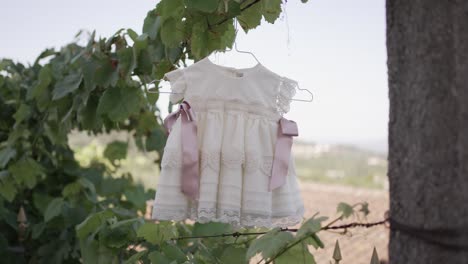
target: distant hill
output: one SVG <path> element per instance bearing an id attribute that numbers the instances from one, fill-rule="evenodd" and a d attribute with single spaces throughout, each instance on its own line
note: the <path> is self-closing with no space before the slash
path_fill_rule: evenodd
<path id="1" fill-rule="evenodd" d="M 301 180 L 319 182 L 348 185 L 360 187 L 375 188 L 387 188 L 387 179 L 386 175 L 387 169 L 387 158 L 385 153 L 366 149 L 352 145 L 336 144 L 323 144 L 299 142 L 295 142 L 293 149 L 296 165 L 297 175 Z"/>

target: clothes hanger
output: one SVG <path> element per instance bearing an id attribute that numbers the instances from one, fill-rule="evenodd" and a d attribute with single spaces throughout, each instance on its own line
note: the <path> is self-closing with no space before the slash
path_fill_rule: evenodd
<path id="1" fill-rule="evenodd" d="M 155 87 L 149 88 L 147 90 L 148 93 L 159 93 L 176 94 L 182 94 L 184 93 L 180 93 L 171 91 L 160 91 L 160 89 L 156 89 L 156 85 Z M 148 83 L 148 85 L 158 82 L 158 83 L 164 80 L 166 80 L 165 76 L 163 79 L 155 79 Z"/>
<path id="2" fill-rule="evenodd" d="M 312 102 L 314 98 L 313 93 L 309 90 L 305 88 L 300 88 L 298 83 L 296 82 L 295 82 L 297 90 L 304 91 L 310 94 L 311 98 L 309 99 L 295 99 L 291 98 L 290 100 L 293 101 Z M 262 64 L 255 55 L 251 52 L 247 51 L 239 50 L 237 46 L 236 37 L 234 40 L 234 50 L 240 53 L 242 53 L 249 54 L 254 57 L 258 64 Z M 148 89 L 149 94 L 150 93 L 162 93 L 177 94 L 181 94 L 183 93 L 179 93 L 170 91 L 159 91 L 159 89 L 158 89 L 154 91 L 151 90 L 155 87 Z M 238 30 L 238 26 L 237 28 L 238 21 L 234 17 L 235 32 L 235 36 L 237 36 Z M 164 78 L 162 79 L 155 79 L 148 84 L 150 84 L 164 80 L 166 79 Z M 224 51 L 232 51 L 232 47 L 231 49 L 227 49 Z"/>
<path id="3" fill-rule="evenodd" d="M 238 31 L 238 27 L 237 26 L 238 22 L 237 19 L 234 19 L 235 31 L 235 35 L 236 37 L 234 39 L 234 45 L 235 51 L 239 52 L 240 53 L 250 54 L 256 60 L 258 64 L 262 64 L 260 62 L 254 54 L 254 53 L 247 51 L 239 50 L 237 46 L 237 42 L 236 39 Z M 227 49 L 224 51 L 232 51 L 232 47 L 231 49 Z"/>

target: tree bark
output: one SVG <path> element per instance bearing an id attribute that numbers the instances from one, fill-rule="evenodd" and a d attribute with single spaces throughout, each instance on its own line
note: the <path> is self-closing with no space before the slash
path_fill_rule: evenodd
<path id="1" fill-rule="evenodd" d="M 387 0 L 387 41 L 390 111 L 389 132 L 389 150 L 390 216 L 400 223 L 417 228 L 459 228 L 468 226 L 468 1 L 428 0 Z M 468 263 L 468 250 L 453 249 L 427 242 L 405 232 L 392 230 L 390 235 L 389 254 L 391 264 L 438 263 Z M 467 243 L 465 236 L 461 239 L 456 243 Z"/>

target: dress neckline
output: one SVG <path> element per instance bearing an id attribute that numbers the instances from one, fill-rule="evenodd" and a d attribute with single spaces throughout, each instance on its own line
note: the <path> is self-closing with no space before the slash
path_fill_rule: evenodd
<path id="1" fill-rule="evenodd" d="M 242 80 L 244 79 L 258 70 L 264 66 L 259 62 L 254 66 L 253 67 L 241 68 L 232 67 L 219 65 L 211 61 L 208 57 L 208 56 L 203 59 L 204 60 L 205 60 L 209 66 L 210 64 L 210 66 L 221 74 L 229 78 L 233 79 Z M 234 73 L 232 74 L 229 73 Z"/>

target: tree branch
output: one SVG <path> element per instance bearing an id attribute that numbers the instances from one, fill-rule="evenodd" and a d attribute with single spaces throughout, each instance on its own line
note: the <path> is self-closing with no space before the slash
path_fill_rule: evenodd
<path id="1" fill-rule="evenodd" d="M 320 230 L 329 230 L 346 229 L 358 227 L 362 227 L 369 228 L 375 226 L 384 224 L 388 222 L 390 220 L 387 218 L 381 221 L 368 223 L 363 223 L 355 222 L 347 224 L 335 226 L 327 225 L 321 228 Z M 260 235 L 265 234 L 269 231 L 264 231 L 266 232 L 250 232 L 242 233 L 238 232 L 222 234 L 218 235 L 196 236 L 191 236 L 172 238 L 172 240 L 192 239 L 197 238 L 203 238 L 224 237 L 231 236 L 236 237 L 248 235 Z M 281 228 L 280 231 L 283 231 L 296 232 L 300 229 Z"/>

